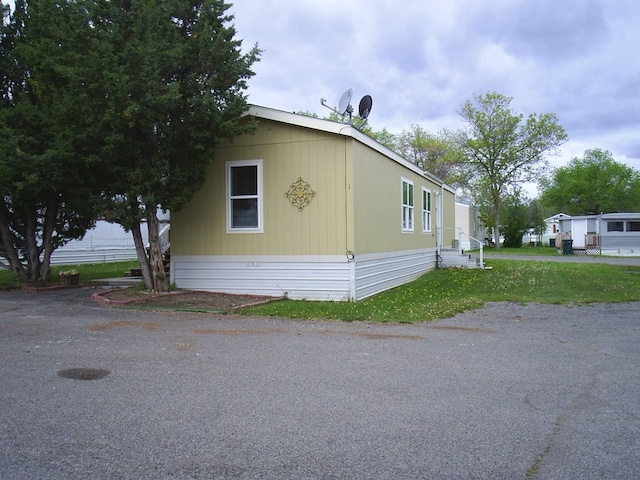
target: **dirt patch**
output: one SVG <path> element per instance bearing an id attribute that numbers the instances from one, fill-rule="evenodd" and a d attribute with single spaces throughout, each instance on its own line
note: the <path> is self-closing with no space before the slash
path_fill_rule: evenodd
<path id="1" fill-rule="evenodd" d="M 82 368 L 72 368 L 58 371 L 58 376 L 69 379 L 80 380 L 97 380 L 103 378 L 111 373 L 109 370 L 102 369 Z"/>
<path id="2" fill-rule="evenodd" d="M 469 327 L 447 326 L 431 326 L 428 328 L 442 330 L 459 331 L 463 332 L 482 333 L 494 333 L 494 331 L 489 329 L 480 328 L 474 327 Z"/>
<path id="3" fill-rule="evenodd" d="M 418 340 L 422 340 L 425 338 L 420 335 L 409 335 L 387 334 L 379 334 L 367 332 L 356 332 L 351 335 L 359 336 L 363 337 L 367 339 L 401 339 Z"/>
<path id="4" fill-rule="evenodd" d="M 136 327 L 146 331 L 153 331 L 158 329 L 162 327 L 162 324 L 158 322 L 147 322 L 131 320 L 123 320 L 119 321 L 110 322 L 105 324 L 94 325 L 89 327 L 89 331 L 94 332 L 103 332 L 114 328 L 129 327 Z"/>
<path id="5" fill-rule="evenodd" d="M 243 295 L 235 295 L 211 292 L 193 291 L 179 291 L 160 294 L 154 294 L 135 288 L 120 288 L 97 293 L 92 297 L 97 303 L 115 306 L 127 306 L 144 309 L 223 313 L 231 313 L 235 310 L 242 307 L 270 302 L 279 299 L 274 297 Z"/>
<path id="6" fill-rule="evenodd" d="M 263 335 L 275 333 L 287 333 L 286 330 L 277 328 L 271 328 L 267 329 L 244 329 L 240 330 L 218 329 L 197 329 L 193 331 L 194 334 L 203 335 L 226 335 L 230 336 L 241 335 Z"/>

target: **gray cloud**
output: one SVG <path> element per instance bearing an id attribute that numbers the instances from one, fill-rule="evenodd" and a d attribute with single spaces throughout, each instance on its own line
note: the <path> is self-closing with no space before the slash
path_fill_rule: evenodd
<path id="1" fill-rule="evenodd" d="M 554 62 L 560 62 L 567 58 L 580 57 L 606 40 L 608 31 L 601 5 L 597 1 L 567 0 L 561 2 L 547 0 L 533 2 L 524 2 L 514 3 L 504 10 L 504 15 L 496 17 L 500 23 L 492 25 L 497 33 L 496 37 L 508 50 L 516 55 L 524 55 Z"/>
<path id="2" fill-rule="evenodd" d="M 498 0 L 483 3 L 472 0 L 391 2 L 387 0 L 309 0 L 302 2 L 295 0 L 236 0 L 233 9 L 238 35 L 249 46 L 257 41 L 266 50 L 249 87 L 250 102 L 285 110 L 309 110 L 324 116 L 328 112 L 320 106 L 320 96 L 335 104 L 345 88 L 354 87 L 354 108 L 362 95 L 369 94 L 374 97 L 374 107 L 369 121 L 375 129 L 387 128 L 395 133 L 416 123 L 432 131 L 462 127 L 457 111 L 475 93 L 495 91 L 515 97 L 512 106 L 523 113 L 556 113 L 571 138 L 558 162 L 580 155 L 588 148 L 605 148 L 633 166 L 640 167 L 637 133 L 640 126 L 640 63 L 636 49 L 640 42 L 640 4 L 635 0 L 553 0 Z"/>

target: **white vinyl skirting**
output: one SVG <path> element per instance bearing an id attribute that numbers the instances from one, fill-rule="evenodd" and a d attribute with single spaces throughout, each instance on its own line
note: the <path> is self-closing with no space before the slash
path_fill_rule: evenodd
<path id="1" fill-rule="evenodd" d="M 414 251 L 388 252 L 353 257 L 339 256 L 201 256 L 171 255 L 171 280 L 178 288 L 228 293 L 273 296 L 287 296 L 293 299 L 324 300 L 340 301 L 359 300 L 408 282 L 436 267 L 435 248 Z"/>

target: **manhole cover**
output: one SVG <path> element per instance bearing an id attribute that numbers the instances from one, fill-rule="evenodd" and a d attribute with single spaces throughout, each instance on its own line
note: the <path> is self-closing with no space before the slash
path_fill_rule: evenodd
<path id="1" fill-rule="evenodd" d="M 96 380 L 101 379 L 111 373 L 109 370 L 103 369 L 77 368 L 67 369 L 58 371 L 58 376 L 65 378 L 77 380 Z"/>

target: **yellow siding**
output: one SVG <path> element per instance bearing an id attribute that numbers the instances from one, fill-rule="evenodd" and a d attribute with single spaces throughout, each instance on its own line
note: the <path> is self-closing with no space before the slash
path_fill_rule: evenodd
<path id="1" fill-rule="evenodd" d="M 456 234 L 455 225 L 455 197 L 453 193 L 447 192 L 445 189 L 443 201 L 444 216 L 443 221 L 443 247 L 448 248 L 452 246 Z"/>
<path id="2" fill-rule="evenodd" d="M 435 208 L 435 192 L 440 190 L 439 186 L 408 169 L 392 161 L 364 145 L 356 143 L 354 166 L 355 188 L 355 223 L 357 254 L 364 254 L 404 250 L 410 250 L 436 247 Z M 402 177 L 414 183 L 414 233 L 402 233 Z M 432 191 L 432 227 L 430 233 L 422 233 L 421 198 L 423 186 Z"/>
<path id="3" fill-rule="evenodd" d="M 275 122 L 261 120 L 256 135 L 246 135 L 218 148 L 215 159 L 208 172 L 206 183 L 183 210 L 172 214 L 172 251 L 181 255 L 322 255 L 345 254 L 347 238 L 346 226 L 345 153 L 347 138 L 303 128 L 294 128 Z M 235 160 L 257 160 L 263 160 L 263 233 L 226 233 L 225 162 Z M 298 177 L 309 183 L 316 194 L 309 205 L 302 212 L 290 204 L 285 194 Z"/>
<path id="4" fill-rule="evenodd" d="M 209 169 L 205 185 L 181 212 L 172 212 L 172 253 L 179 255 L 343 255 L 349 250 L 357 255 L 431 248 L 436 248 L 436 192 L 441 190 L 439 186 L 350 137 L 285 124 L 262 119 L 255 135 L 241 136 L 231 144 L 224 144 L 217 149 L 216 158 Z M 252 160 L 262 159 L 263 177 L 263 233 L 226 233 L 225 161 Z M 414 182 L 414 233 L 403 233 L 401 227 L 402 198 L 401 177 Z M 291 205 L 284 194 L 299 177 L 309 183 L 316 194 L 309 205 L 301 211 Z M 451 245 L 454 234 L 454 195 L 444 190 L 444 217 L 443 245 Z M 432 190 L 432 228 L 430 233 L 422 233 L 421 204 L 422 185 Z"/>

